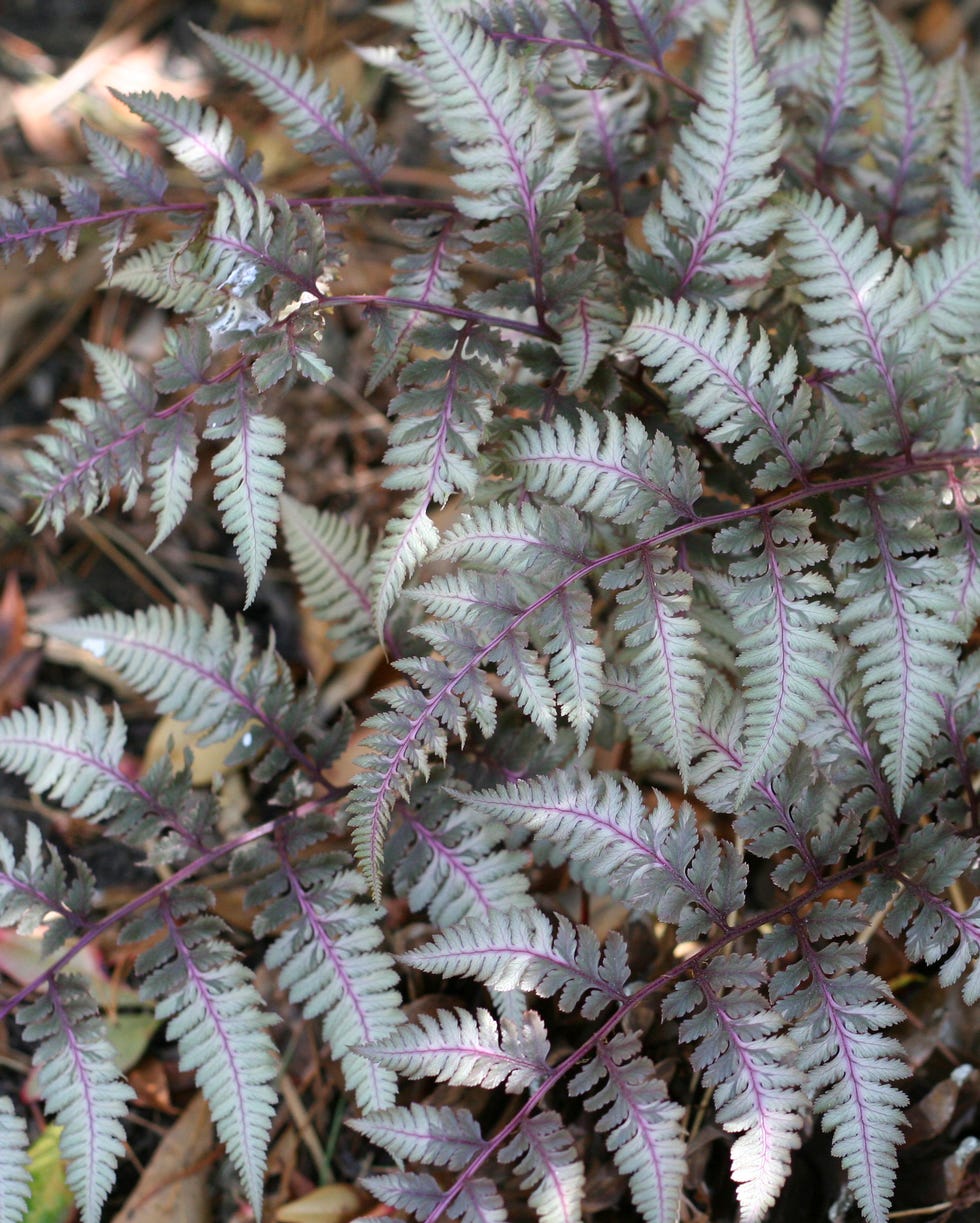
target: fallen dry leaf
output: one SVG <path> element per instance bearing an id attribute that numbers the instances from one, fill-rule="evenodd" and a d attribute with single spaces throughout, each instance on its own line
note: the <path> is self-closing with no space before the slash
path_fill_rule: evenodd
<path id="1" fill-rule="evenodd" d="M 0 716 L 22 705 L 32 684 L 42 657 L 40 647 L 26 645 L 27 614 L 17 575 L 11 570 L 6 576 L 0 602 Z"/>
<path id="2" fill-rule="evenodd" d="M 350 1185 L 335 1183 L 324 1186 L 279 1208 L 276 1217 L 278 1223 L 348 1223 L 359 1215 L 364 1205 L 364 1197 Z"/>
<path id="3" fill-rule="evenodd" d="M 202 1094 L 198 1094 L 192 1100 L 172 1129 L 166 1134 L 143 1173 L 137 1185 L 111 1223 L 210 1223 L 211 1215 L 208 1183 L 211 1161 L 207 1158 L 215 1149 L 215 1140 L 210 1115 Z"/>

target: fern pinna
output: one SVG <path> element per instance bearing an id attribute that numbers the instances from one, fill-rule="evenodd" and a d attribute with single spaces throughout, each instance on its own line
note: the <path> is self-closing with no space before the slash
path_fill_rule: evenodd
<path id="1" fill-rule="evenodd" d="M 880 927 L 970 1005 L 980 998 L 979 795 L 980 446 L 976 437 L 980 296 L 980 96 L 963 60 L 934 66 L 866 0 L 838 0 L 821 30 L 773 0 L 416 1 L 393 46 L 361 49 L 399 85 L 450 170 L 441 197 L 396 194 L 395 154 L 369 118 L 298 59 L 251 39 L 199 31 L 223 70 L 250 88 L 323 174 L 324 192 L 308 200 L 281 196 L 223 115 L 196 102 L 142 93 L 125 99 L 204 190 L 176 200 L 163 162 L 88 130 L 89 177 L 60 177 L 62 206 L 32 190 L 0 203 L 0 248 L 36 259 L 49 243 L 66 259 L 96 230 L 110 282 L 174 316 L 155 362 L 89 344 L 99 396 L 71 399 L 29 457 L 20 488 L 40 529 L 149 495 L 158 548 L 181 526 L 206 441 L 216 506 L 243 566 L 245 606 L 258 594 L 279 525 L 303 596 L 349 660 L 381 644 L 402 680 L 348 715 L 220 608 L 100 612 L 49 629 L 250 773 L 260 818 L 225 836 L 214 796 L 166 758 L 137 779 L 122 765 L 128 727 L 118 706 L 45 701 L 0 719 L 0 765 L 161 868 L 160 882 L 108 913 L 84 863 L 63 860 L 30 823 L 19 846 L 0 838 L 0 920 L 43 939 L 49 967 L 0 1003 L 20 1023 L 84 1222 L 94 1223 L 112 1192 L 131 1097 L 88 983 L 71 968 L 80 950 L 117 926 L 139 988 L 202 1090 L 253 1213 L 260 1215 L 280 1071 L 258 960 L 323 1038 L 351 1097 L 353 1151 L 381 1148 L 364 1190 L 401 1217 L 502 1223 L 522 1200 L 545 1223 L 580 1220 L 602 1150 L 619 1175 L 615 1215 L 660 1223 L 697 1216 L 687 1144 L 709 1110 L 728 1145 L 740 1220 L 763 1220 L 794 1173 L 794 1154 L 821 1125 L 840 1164 L 842 1204 L 879 1223 L 891 1210 L 911 1073 L 873 935 Z M 366 394 L 388 407 L 388 521 L 362 524 L 285 492 L 292 439 L 288 391 L 297 378 L 327 384 L 338 308 L 364 307 L 375 335 Z M 388 294 L 332 292 L 352 212 L 378 209 L 400 247 Z M 23 1219 L 30 1195 L 27 1120 L 1 1101 L 0 1221 Z M 245 884 L 255 943 L 238 947 L 199 875 L 226 859 Z M 456 999 L 404 1016 L 400 982 L 469 978 Z M 599 936 L 589 922 L 591 898 L 614 897 L 645 937 Z M 418 916 L 422 936 L 396 958 L 384 922 L 390 893 Z M 515 1095 L 512 1106 L 474 1110 L 413 1080 Z M 335 785 L 329 771 L 356 729 L 360 752 L 354 785 Z M 166 217 L 170 236 L 142 241 L 144 217 Z M 581 901 L 546 894 L 555 870 Z M 662 1056 L 677 1041 L 690 1069 Z"/>

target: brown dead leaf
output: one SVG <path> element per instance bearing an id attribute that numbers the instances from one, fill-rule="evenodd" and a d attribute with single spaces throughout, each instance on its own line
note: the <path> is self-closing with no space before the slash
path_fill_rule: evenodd
<path id="1" fill-rule="evenodd" d="M 359 1192 L 350 1185 L 335 1183 L 319 1187 L 309 1194 L 280 1207 L 276 1215 L 277 1223 L 348 1223 L 359 1215 L 364 1204 L 364 1199 Z"/>
<path id="2" fill-rule="evenodd" d="M 27 624 L 27 614 L 17 575 L 12 571 L 7 573 L 0 601 L 0 716 L 23 704 L 40 664 L 42 653 L 40 647 L 28 645 L 25 639 Z"/>
<path id="3" fill-rule="evenodd" d="M 143 771 L 147 771 L 167 753 L 175 769 L 183 768 L 185 748 L 191 751 L 191 781 L 194 786 L 211 786 L 232 772 L 225 764 L 226 759 L 245 735 L 255 731 L 255 724 L 249 723 L 237 734 L 225 740 L 201 745 L 200 740 L 202 736 L 189 733 L 187 725 L 168 715 L 164 715 L 159 719 L 151 733 L 144 752 Z"/>
<path id="4" fill-rule="evenodd" d="M 197 1094 L 172 1129 L 166 1134 L 130 1196 L 111 1223 L 210 1223 L 211 1216 L 208 1180 L 212 1155 L 217 1154 L 210 1115 L 202 1094 Z"/>
<path id="5" fill-rule="evenodd" d="M 170 1113 L 177 1113 L 171 1102 L 169 1086 L 164 1066 L 161 1060 L 155 1057 L 145 1057 L 140 1064 L 129 1071 L 127 1078 L 130 1084 L 137 1093 L 136 1102 L 138 1106 Z"/>

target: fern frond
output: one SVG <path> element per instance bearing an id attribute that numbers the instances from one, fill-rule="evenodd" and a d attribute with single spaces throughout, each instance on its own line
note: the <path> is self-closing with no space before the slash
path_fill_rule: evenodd
<path id="1" fill-rule="evenodd" d="M 617 780 L 605 773 L 596 779 L 573 768 L 460 796 L 466 810 L 534 833 L 542 855 L 553 863 L 567 860 L 571 876 L 591 893 L 616 895 L 635 907 L 654 908 L 661 920 L 679 925 L 679 938 L 699 938 L 715 923 L 725 926 L 727 914 L 740 908 L 745 873 L 730 845 L 723 848 L 709 831 L 699 839 L 691 808 L 684 803 L 678 812 L 661 793 L 654 791 L 657 806 L 649 812 L 637 787 L 630 779 Z"/>
<path id="2" fill-rule="evenodd" d="M 679 1214 L 685 1171 L 685 1144 L 682 1125 L 683 1109 L 669 1098 L 649 1059 L 638 1056 L 639 1040 L 635 1033 L 616 1033 L 609 1041 L 598 1044 L 595 1056 L 567 1085 L 570 1096 L 591 1093 L 583 1104 L 589 1112 L 606 1111 L 595 1123 L 619 1172 L 628 1178 L 632 1202 L 645 1223 L 674 1223 Z"/>
<path id="3" fill-rule="evenodd" d="M 167 175 L 150 157 L 107 134 L 96 130 L 83 123 L 82 130 L 90 163 L 109 188 L 124 201 L 137 205 L 163 204 L 168 186 Z"/>
<path id="4" fill-rule="evenodd" d="M 781 119 L 776 100 L 753 49 L 744 6 L 738 4 L 706 70 L 702 91 L 706 97 L 680 132 L 672 157 L 677 187 L 666 177 L 661 188 L 660 211 L 649 210 L 644 219 L 644 234 L 654 255 L 665 261 L 671 271 L 675 298 L 688 293 L 738 305 L 745 297 L 744 290 L 728 283 L 765 277 L 772 259 L 752 252 L 777 226 L 779 212 L 768 203 L 778 187 L 778 179 L 768 173 L 781 153 Z"/>
<path id="5" fill-rule="evenodd" d="M 248 192 L 260 177 L 261 163 L 257 156 L 247 157 L 243 141 L 235 136 L 230 122 L 211 107 L 204 107 L 191 97 L 174 98 L 165 94 L 141 93 L 115 94 L 131 110 L 157 131 L 164 144 L 174 157 L 194 173 L 208 186 L 217 189 L 231 179 Z"/>
<path id="6" fill-rule="evenodd" d="M 47 845 L 37 824 L 27 823 L 24 850 L 19 859 L 8 839 L 0 834 L 0 926 L 13 928 L 22 933 L 33 933 L 43 922 L 47 927 L 42 948 L 48 952 L 61 945 L 67 936 L 82 926 L 93 906 L 95 880 L 89 868 L 78 859 L 72 858 L 73 877 L 69 878 L 63 859 Z"/>
<path id="7" fill-rule="evenodd" d="M 384 535 L 375 547 L 371 587 L 374 606 L 374 627 L 379 638 L 383 635 L 385 622 L 406 584 L 439 543 L 439 532 L 429 516 L 429 498 L 424 493 L 405 503 L 402 515 L 392 518 L 387 522 Z"/>
<path id="8" fill-rule="evenodd" d="M 39 437 L 38 449 L 28 452 L 29 473 L 23 483 L 24 491 L 41 499 L 33 517 L 38 528 L 50 523 L 60 533 L 69 514 L 79 509 L 87 517 L 103 507 L 115 486 L 123 489 L 123 509 L 132 508 L 143 481 L 143 455 L 148 433 L 155 425 L 156 389 L 125 354 L 88 343 L 85 349 L 93 364 L 103 398 L 99 401 L 85 398 L 68 398 L 63 404 L 73 412 L 73 418 L 55 420 L 52 431 Z"/>
<path id="9" fill-rule="evenodd" d="M 868 0 L 837 0 L 827 21 L 820 44 L 820 65 L 817 77 L 818 95 L 822 113 L 813 138 L 817 173 L 825 166 L 848 166 L 859 156 L 864 144 L 860 132 L 865 117 L 863 112 L 874 93 L 874 78 L 878 61 L 878 45 Z"/>
<path id="10" fill-rule="evenodd" d="M 922 302 L 922 311 L 932 332 L 932 337 L 945 355 L 956 355 L 970 351 L 980 324 L 980 237 L 975 233 L 952 237 L 940 247 L 921 254 L 913 263 L 913 274 Z"/>
<path id="11" fill-rule="evenodd" d="M 956 183 L 969 191 L 976 187 L 980 168 L 980 92 L 975 81 L 963 65 L 959 64 L 954 67 L 954 87 L 949 157 L 953 167 Z"/>
<path id="12" fill-rule="evenodd" d="M 371 601 L 368 593 L 371 542 L 369 530 L 349 523 L 339 515 L 313 509 L 284 494 L 281 498 L 282 526 L 293 569 L 306 601 L 314 615 L 329 626 L 330 635 L 336 642 L 335 656 L 340 660 L 356 657 L 368 648 L 371 625 Z"/>
<path id="13" fill-rule="evenodd" d="M 442 929 L 477 915 L 488 916 L 492 911 L 525 908 L 533 903 L 528 893 L 528 881 L 523 871 L 524 857 L 519 851 L 501 847 L 503 828 L 484 819 L 472 820 L 466 808 L 445 810 L 445 793 L 425 793 L 422 801 L 406 803 L 401 811 L 401 826 L 389 842 L 387 858 L 392 868 L 392 885 L 397 895 L 404 896 L 414 912 L 426 911 L 432 924 Z M 438 786 L 438 776 L 428 784 Z"/>
<path id="14" fill-rule="evenodd" d="M 529 491 L 540 493 L 556 503 L 619 524 L 636 524 L 639 537 L 658 533 L 675 520 L 694 518 L 694 503 L 701 494 L 700 473 L 692 450 L 674 447 L 664 432 L 651 436 L 636 416 L 603 413 L 604 432 L 595 417 L 580 413 L 578 434 L 568 420 L 562 418 L 523 429 L 507 438 L 505 466 L 519 475 Z"/>
<path id="15" fill-rule="evenodd" d="M 789 1173 L 790 1152 L 799 1146 L 806 1104 L 798 1065 L 799 1051 L 783 1033 L 783 1019 L 768 1006 L 758 991 L 766 972 L 758 957 L 736 954 L 711 960 L 705 970 L 678 984 L 662 1006 L 665 1019 L 686 1017 L 680 1025 L 680 1039 L 696 1045 L 691 1055 L 692 1066 L 702 1072 L 706 1083 L 713 1087 L 717 1120 L 729 1132 L 739 1134 L 731 1149 L 732 1172 L 744 1218 L 758 1223 L 768 1213 Z"/>
<path id="16" fill-rule="evenodd" d="M 5 1096 L 0 1098 L 0 1223 L 21 1223 L 28 1210 L 32 1189 L 29 1167 L 28 1140 L 27 1128 L 23 1118 L 16 1114 L 10 1099 Z"/>
<path id="17" fill-rule="evenodd" d="M 256 658 L 252 639 L 243 624 L 234 625 L 217 605 L 209 623 L 198 613 L 187 609 L 154 607 L 133 614 L 109 613 L 63 623 L 52 628 L 50 634 L 93 653 L 162 711 L 187 724 L 189 733 L 202 735 L 201 743 L 234 739 L 238 741 L 228 758 L 230 764 L 249 758 L 270 739 L 286 746 L 299 727 L 296 689 L 284 660 L 271 647 Z"/>
<path id="18" fill-rule="evenodd" d="M 782 1015 L 792 1024 L 792 1034 L 798 1046 L 797 1063 L 807 1077 L 808 1092 L 825 1130 L 833 1134 L 832 1151 L 842 1162 L 850 1186 L 867 1223 L 885 1223 L 895 1179 L 896 1155 L 906 1096 L 891 1084 L 909 1073 L 899 1041 L 881 1032 L 904 1018 L 884 982 L 859 968 L 864 952 L 863 945 L 831 942 L 817 949 L 811 941 L 827 935 L 854 934 L 865 924 L 862 916 L 851 909 L 819 907 L 807 917 L 807 928 L 780 927 L 762 940 L 767 956 L 791 953 L 799 946 L 800 961 L 774 975 L 769 992 Z"/>
<path id="19" fill-rule="evenodd" d="M 770 875 L 776 886 L 786 891 L 809 875 L 820 877 L 820 867 L 827 867 L 840 860 L 860 836 L 860 825 L 853 812 L 841 807 L 839 791 L 822 780 L 814 781 L 812 759 L 805 751 L 796 751 L 784 768 L 770 780 L 756 783 L 736 821 L 736 832 L 746 840 L 748 849 L 758 856 L 776 860 Z M 814 721 L 826 732 L 828 725 L 818 714 Z M 737 753 L 732 752 L 737 768 L 743 764 Z M 819 733 L 811 723 L 810 734 Z"/>
<path id="20" fill-rule="evenodd" d="M 620 290 L 602 259 L 598 259 L 589 264 L 581 264 L 558 279 L 551 294 L 564 304 L 550 313 L 548 318 L 560 336 L 559 351 L 565 371 L 567 390 L 579 390 L 587 384 L 622 331 L 624 315 L 620 299 Z"/>
<path id="21" fill-rule="evenodd" d="M 246 578 L 246 608 L 253 602 L 274 544 L 284 472 L 277 458 L 285 447 L 284 426 L 279 419 L 268 415 L 262 410 L 257 393 L 245 378 L 236 378 L 232 402 L 212 410 L 203 436 L 208 440 L 227 440 L 227 444 L 214 456 L 213 469 L 218 479 L 214 492 L 224 527 L 231 535 Z"/>
<path id="22" fill-rule="evenodd" d="M 458 1170 L 464 1168 L 485 1144 L 479 1125 L 470 1112 L 463 1108 L 439 1107 L 414 1103 L 406 1107 L 391 1107 L 348 1122 L 350 1127 L 390 1153 L 397 1161 L 408 1160 Z"/>
<path id="23" fill-rule="evenodd" d="M 38 1085 L 47 1109 L 62 1128 L 59 1145 L 66 1164 L 66 1180 L 78 1204 L 84 1223 L 97 1223 L 115 1180 L 115 1168 L 125 1148 L 125 1133 L 122 1123 L 128 1104 L 135 1095 L 113 1062 L 113 1054 L 99 1010 L 80 977 L 60 975 L 49 982 L 47 993 L 18 1010 L 18 1021 L 24 1026 L 25 1041 L 37 1045 L 33 1059 L 39 1068 Z"/>
<path id="24" fill-rule="evenodd" d="M 214 900 L 203 888 L 189 886 L 162 899 L 154 908 L 129 923 L 120 933 L 121 942 L 139 941 L 160 933 L 163 937 L 136 959 L 136 973 L 142 977 L 140 996 L 155 1003 L 157 1018 L 167 1022 L 166 1037 L 177 1042 L 181 1070 L 194 1072 L 196 1082 L 207 1101 L 217 1133 L 239 1175 L 257 1220 L 261 1215 L 266 1154 L 277 1098 L 272 1085 L 277 1073 L 274 1047 L 266 1030 L 272 1020 L 264 1012 L 250 972 L 238 961 L 226 938 L 224 923 L 209 913 Z"/>
<path id="25" fill-rule="evenodd" d="M 932 230 L 933 220 L 922 215 L 932 211 L 942 192 L 942 178 L 939 167 L 947 136 L 947 108 L 941 100 L 941 88 L 936 69 L 927 63 L 920 49 L 892 22 L 885 20 L 879 10 L 871 9 L 881 55 L 880 92 L 882 122 L 871 131 L 870 150 L 876 163 L 874 174 L 864 176 L 882 208 L 877 222 L 885 239 L 910 244 Z"/>
<path id="26" fill-rule="evenodd" d="M 771 491 L 795 480 L 806 482 L 808 469 L 822 465 L 832 448 L 837 428 L 825 412 L 814 412 L 808 386 L 796 377 L 796 356 L 792 347 L 773 364 L 769 340 L 765 331 L 752 343 L 744 315 L 731 318 L 723 308 L 712 310 L 704 301 L 694 309 L 685 301 L 660 300 L 638 310 L 622 341 L 668 386 L 679 407 L 712 441 L 736 444 L 732 454 L 741 462 L 752 466 L 762 457 L 766 461 L 753 477 L 757 487 Z"/>
<path id="27" fill-rule="evenodd" d="M 151 492 L 150 506 L 157 520 L 157 529 L 147 551 L 152 551 L 169 536 L 183 518 L 191 499 L 193 477 L 197 469 L 197 437 L 194 420 L 190 413 L 179 412 L 165 418 L 155 417 L 147 431 L 150 441 L 146 459 L 146 476 Z"/>
<path id="28" fill-rule="evenodd" d="M 60 225 L 55 205 L 44 194 L 24 188 L 13 198 L 0 197 L 0 247 L 6 264 L 18 249 L 30 263 L 34 263 L 44 250 L 49 239 L 53 240 L 61 256 L 66 259 L 73 258 L 77 241 L 77 227 L 70 225 L 64 227 Z"/>
<path id="29" fill-rule="evenodd" d="M 655 857 L 641 830 L 649 817 L 638 788 L 628 779 L 618 782 L 606 773 L 596 779 L 574 770 L 562 770 L 547 776 L 509 782 L 494 788 L 460 795 L 462 811 L 474 821 L 499 820 L 516 830 L 531 831 L 543 856 L 555 863 L 567 860 L 572 878 L 594 894 L 611 894 L 623 900 L 637 894 L 641 875 L 649 871 Z"/>
<path id="30" fill-rule="evenodd" d="M 513 1139 L 500 1149 L 499 1158 L 506 1163 L 514 1163 L 514 1172 L 522 1178 L 520 1188 L 527 1193 L 527 1203 L 535 1212 L 540 1223 L 573 1223 L 580 1218 L 585 1184 L 584 1167 L 576 1152 L 573 1139 L 557 1114 L 549 1110 L 534 1115 L 522 1121 Z"/>
<path id="31" fill-rule="evenodd" d="M 849 219 L 844 208 L 815 193 L 809 197 L 791 197 L 788 202 L 787 259 L 800 278 L 800 286 L 807 300 L 804 309 L 811 322 L 809 330 L 810 357 L 816 365 L 848 377 L 841 380 L 841 389 L 864 393 L 872 402 L 859 414 L 854 445 L 869 453 L 892 453 L 897 449 L 909 449 L 920 431 L 909 410 L 898 367 L 925 346 L 925 323 L 907 263 L 879 247 L 875 230 L 865 226 L 860 216 Z"/>
<path id="32" fill-rule="evenodd" d="M 871 879 L 862 893 L 862 902 L 885 911 L 884 927 L 896 938 L 904 933 L 909 958 L 931 965 L 942 960 L 938 976 L 942 987 L 952 987 L 969 969 L 969 974 L 962 985 L 963 998 L 969 1006 L 980 1000 L 980 901 L 975 900 L 961 913 L 943 894 L 970 869 L 975 859 L 977 846 L 974 840 L 955 837 L 948 826 L 937 824 L 917 829 L 903 845 L 895 871 Z"/>
<path id="33" fill-rule="evenodd" d="M 366 1177 L 361 1182 L 366 1190 L 381 1203 L 408 1212 L 420 1221 L 430 1217 L 434 1210 L 440 1209 L 445 1197 L 445 1191 L 430 1174 L 405 1172 L 387 1172 L 382 1174 Z M 465 1182 L 452 1203 L 453 1217 L 460 1223 L 507 1223 L 507 1213 L 499 1192 L 493 1182 L 484 1177 L 476 1177 Z M 401 1217 L 396 1215 L 393 1220 L 398 1223 Z"/>
<path id="34" fill-rule="evenodd" d="M 455 181 L 467 194 L 457 198 L 458 207 L 467 215 L 488 221 L 518 215 L 524 219 L 532 244 L 537 246 L 549 194 L 564 188 L 574 167 L 574 146 L 556 143 L 554 125 L 546 110 L 525 90 L 516 66 L 505 49 L 494 44 L 474 21 L 428 0 L 417 2 L 415 39 L 423 54 L 422 66 L 433 99 L 432 108 L 423 118 L 432 118 L 454 141 L 454 154 L 463 167 Z M 561 211 L 569 211 L 573 196 L 566 191 Z"/>
<path id="35" fill-rule="evenodd" d="M 603 683 L 604 653 L 598 643 L 598 635 L 592 625 L 592 600 L 587 590 L 572 587 L 563 589 L 534 616 L 534 627 L 545 636 L 541 648 L 549 656 L 548 679 L 553 690 L 558 710 L 569 722 L 576 734 L 580 753 L 585 750 L 593 722 L 598 714 Z"/>
<path id="36" fill-rule="evenodd" d="M 367 720 L 371 733 L 363 742 L 364 754 L 356 760 L 362 771 L 346 807 L 355 853 L 370 881 L 374 900 L 380 900 L 380 870 L 385 838 L 397 799 L 408 799 L 412 782 L 417 774 L 427 775 L 430 756 L 445 757 L 448 745 L 447 729 L 463 732 L 467 717 L 462 703 L 446 686 L 430 701 L 417 689 L 399 685 L 386 690 L 383 696 L 391 708 Z"/>
<path id="37" fill-rule="evenodd" d="M 618 698 L 608 701 L 634 724 L 642 724 L 653 745 L 677 765 L 685 787 L 703 686 L 703 669 L 698 638 L 699 623 L 691 613 L 692 577 L 675 566 L 675 553 L 671 548 L 649 549 L 628 560 L 622 568 L 605 571 L 600 582 L 604 588 L 616 590 L 616 599 L 620 607 L 614 619 L 614 628 L 623 633 L 630 673 L 637 685 L 627 712 Z"/>
<path id="38" fill-rule="evenodd" d="M 677 37 L 696 39 L 708 22 L 724 20 L 728 12 L 727 0 L 675 0 L 667 6 L 660 0 L 610 0 L 609 9 L 614 17 L 617 31 L 629 49 L 657 64 L 661 62 L 663 54 Z"/>
<path id="39" fill-rule="evenodd" d="M 837 593 L 844 606 L 839 621 L 859 653 L 857 666 L 862 676 L 863 701 L 887 753 L 882 766 L 891 786 L 896 810 L 900 812 L 943 714 L 939 697 L 951 693 L 951 676 L 955 661 L 954 646 L 962 640 L 963 628 L 953 621 L 958 608 L 953 582 L 956 571 L 940 557 L 928 554 L 936 547 L 926 490 L 907 488 L 900 492 L 847 498 L 837 518 L 856 533 L 856 539 L 838 544 L 833 564 L 846 572 Z"/>
<path id="40" fill-rule="evenodd" d="M 194 26 L 195 32 L 210 48 L 229 73 L 252 88 L 258 98 L 275 113 L 298 150 L 310 156 L 317 164 L 336 167 L 335 180 L 341 183 L 363 184 L 372 190 L 381 191 L 381 179 L 394 158 L 394 150 L 375 144 L 375 124 L 355 106 L 349 118 L 343 118 L 344 97 L 342 91 L 331 92 L 326 82 L 318 82 L 311 67 L 265 43 L 216 34 Z"/>
<path id="41" fill-rule="evenodd" d="M 0 721 L 0 765 L 21 776 L 38 793 L 72 811 L 75 817 L 107 823 L 112 832 L 137 847 L 169 828 L 185 839 L 194 839 L 184 826 L 185 803 L 189 786 L 178 784 L 171 790 L 171 775 L 164 768 L 135 781 L 121 766 L 127 729 L 117 706 L 112 707 L 111 718 L 90 698 L 83 704 L 45 706 L 17 710 Z"/>
<path id="42" fill-rule="evenodd" d="M 591 1019 L 612 1002 L 624 1002 L 629 971 L 625 958 L 625 945 L 618 934 L 610 934 L 604 954 L 592 929 L 586 926 L 576 927 L 559 915 L 557 932 L 553 932 L 547 917 L 536 909 L 512 913 L 493 913 L 489 920 L 474 919 L 437 934 L 426 944 L 402 956 L 402 962 L 424 971 L 475 978 L 491 988 L 502 990 L 525 989 L 547 998 L 558 994 L 558 1005 L 564 1012 L 577 1007 L 582 1015 Z"/>
<path id="43" fill-rule="evenodd" d="M 649 96 L 642 81 L 614 82 L 598 78 L 606 66 L 597 58 L 577 49 L 569 49 L 550 57 L 547 102 L 561 132 L 577 139 L 580 165 L 584 171 L 599 172 L 599 186 L 618 210 L 622 208 L 624 191 L 642 164 L 642 154 L 647 145 L 644 129 Z M 570 22 L 572 37 L 583 37 L 580 22 Z M 594 38 L 595 32 L 590 30 L 589 37 Z"/>
<path id="44" fill-rule="evenodd" d="M 415 360 L 401 372 L 399 393 L 391 403 L 389 412 L 397 418 L 390 432 L 385 463 L 394 470 L 386 477 L 385 486 L 405 490 L 424 490 L 425 496 L 441 505 L 458 489 L 472 496 L 477 484 L 476 454 L 483 431 L 492 414 L 491 405 L 498 381 L 487 361 L 468 352 L 471 330 L 428 326 L 415 336 L 416 341 L 447 350 L 447 356 Z"/>
<path id="45" fill-rule="evenodd" d="M 275 849 L 266 845 L 252 853 L 244 863 L 250 871 L 266 867 L 268 873 L 245 894 L 247 907 L 262 907 L 252 926 L 257 938 L 277 933 L 266 954 L 266 964 L 278 973 L 280 984 L 307 1018 L 319 1018 L 332 1054 L 340 1062 L 347 1086 L 362 1110 L 390 1107 L 395 1099 L 395 1078 L 385 1067 L 368 1060 L 352 1047 L 383 1041 L 402 1021 L 394 959 L 380 947 L 383 935 L 378 925 L 378 910 L 355 899 L 364 891 L 364 879 L 342 855 L 326 853 L 320 840 L 325 830 L 309 821 L 276 835 Z"/>
<path id="46" fill-rule="evenodd" d="M 465 1011 L 440 1011 L 434 1016 L 421 1014 L 416 1024 L 404 1025 L 379 1044 L 372 1045 L 363 1051 L 372 1061 L 412 1079 L 428 1077 L 456 1086 L 477 1086 L 487 1089 L 501 1087 L 510 1094 L 532 1089 L 549 1073 L 548 1056 L 550 1048 L 543 1024 L 535 1012 L 527 1011 L 520 1027 L 505 1019 L 499 1024 L 488 1011 L 480 1008 L 474 1016 Z"/>
<path id="47" fill-rule="evenodd" d="M 817 597 L 831 592 L 830 582 L 813 568 L 826 559 L 826 548 L 811 538 L 812 513 L 796 508 L 722 529 L 714 536 L 714 550 L 738 557 L 729 563 L 729 572 L 734 580 L 724 596 L 738 633 L 738 664 L 742 673 L 745 704 L 742 777 L 736 802 L 740 805 L 753 782 L 767 773 L 778 773 L 797 744 L 819 698 L 815 679 L 827 677 L 835 642 L 822 628 L 836 619 L 835 612 Z"/>
<path id="48" fill-rule="evenodd" d="M 388 310 L 378 311 L 374 358 L 367 389 L 373 392 L 409 353 L 414 331 L 428 318 L 422 306 L 426 304 L 451 305 L 462 282 L 460 270 L 469 248 L 468 235 L 461 230 L 453 213 L 438 213 L 421 219 L 402 218 L 393 225 L 410 250 L 393 261 L 389 295 L 420 302 L 420 310 Z"/>

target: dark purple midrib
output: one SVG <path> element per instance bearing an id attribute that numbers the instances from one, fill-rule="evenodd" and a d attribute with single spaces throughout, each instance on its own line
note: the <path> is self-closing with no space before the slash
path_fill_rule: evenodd
<path id="1" fill-rule="evenodd" d="M 302 109 L 313 123 L 328 132 L 333 142 L 343 149 L 348 159 L 361 173 L 364 180 L 373 190 L 382 191 L 381 180 L 372 167 L 352 145 L 343 132 L 340 126 L 328 119 L 321 110 L 314 108 L 310 103 L 308 95 L 299 93 L 285 84 L 283 78 L 273 74 L 259 61 L 242 56 L 233 45 L 223 40 L 220 46 L 220 57 L 233 59 L 253 74 L 264 78 L 272 90 L 285 94 L 297 109 Z M 284 126 L 296 127 L 296 119 L 283 119 Z"/>
<path id="2" fill-rule="evenodd" d="M 169 932 L 177 954 L 183 963 L 188 978 L 208 1015 L 212 1032 L 217 1034 L 230 1076 L 237 1103 L 236 1116 L 242 1127 L 244 1140 L 242 1144 L 242 1161 L 250 1171 L 250 1181 L 254 1176 L 251 1131 L 251 1117 L 246 1098 L 246 1085 L 242 1082 L 237 1061 L 221 1015 L 208 988 L 204 977 L 199 971 L 187 946 L 181 936 L 180 928 L 171 911 L 168 897 L 163 897 L 160 902 L 159 908 Z"/>
<path id="3" fill-rule="evenodd" d="M 401 817 L 410 825 L 417 836 L 427 844 L 434 855 L 441 857 L 450 864 L 450 868 L 464 879 L 472 895 L 475 896 L 484 913 L 489 914 L 495 908 L 484 892 L 476 875 L 460 858 L 455 856 L 447 845 L 432 834 L 430 830 L 419 820 L 413 817 L 407 803 Z"/>
<path id="4" fill-rule="evenodd" d="M 800 489 L 782 495 L 762 505 L 753 505 L 702 517 L 697 517 L 650 537 L 630 544 L 586 564 L 565 578 L 537 599 L 454 674 L 431 696 L 409 725 L 379 780 L 370 812 L 371 831 L 369 839 L 371 846 L 377 848 L 389 790 L 397 784 L 400 768 L 421 729 L 457 683 L 467 675 L 520 625 L 561 589 L 584 578 L 597 569 L 647 548 L 659 546 L 700 529 L 711 529 L 794 505 L 812 496 L 859 488 L 919 471 L 944 469 L 954 461 L 976 466 L 980 458 L 980 450 L 967 449 L 947 454 L 938 453 L 919 456 L 904 455 L 875 471 L 819 483 L 810 483 Z M 371 870 L 376 859 L 372 857 Z"/>

